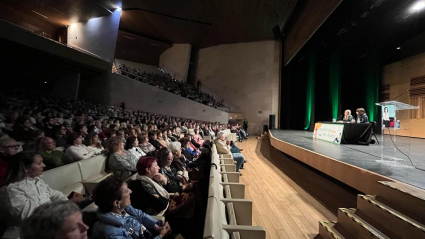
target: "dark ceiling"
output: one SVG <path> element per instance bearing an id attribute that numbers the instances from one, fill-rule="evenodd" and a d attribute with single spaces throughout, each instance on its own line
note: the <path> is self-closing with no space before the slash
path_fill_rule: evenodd
<path id="1" fill-rule="evenodd" d="M 298 0 L 220 0 L 210 1 L 188 0 L 160 1 L 156 0 L 123 0 L 123 13 L 119 29 L 168 43 L 188 43 L 197 48 L 203 48 L 221 44 L 247 42 L 273 39 L 273 34 L 272 29 L 277 25 L 282 29 L 288 21 Z"/>
<path id="2" fill-rule="evenodd" d="M 122 7 L 123 11 L 120 23 L 120 36 L 117 43 L 117 55 L 122 58 L 149 64 L 157 64 L 160 54 L 174 43 L 187 43 L 192 45 L 192 49 L 198 49 L 223 44 L 269 40 L 274 38 L 273 29 L 276 25 L 282 30 L 289 20 L 298 0 L 214 0 L 210 1 L 186 0 L 161 1 L 157 0 L 30 0 L 3 0 L 2 4 L 12 9 L 20 11 L 34 19 L 45 21 L 58 28 L 66 26 L 76 22 L 83 22 L 95 17 L 105 16 L 118 7 Z M 131 41 L 127 38 L 123 38 L 124 32 L 128 35 L 133 34 L 133 38 L 139 39 Z M 15 19 L 14 23 L 21 25 L 19 19 Z M 10 19 L 14 14 L 6 12 Z"/>
<path id="3" fill-rule="evenodd" d="M 342 49 L 353 49 L 358 58 L 360 58 L 375 50 L 379 50 L 381 54 L 381 60 L 385 63 L 389 63 L 425 51 L 423 42 L 424 36 L 420 37 L 425 31 L 425 11 L 412 11 L 412 6 L 419 1 L 415 0 L 405 0 L 401 1 L 383 0 L 345 0 L 320 28 L 316 33 L 297 55 L 296 57 L 299 61 L 307 54 L 314 49 L 318 49 L 324 52 L 324 60 L 334 53 Z M 412 50 L 412 45 L 420 46 Z M 396 49 L 401 46 L 400 50 Z"/>

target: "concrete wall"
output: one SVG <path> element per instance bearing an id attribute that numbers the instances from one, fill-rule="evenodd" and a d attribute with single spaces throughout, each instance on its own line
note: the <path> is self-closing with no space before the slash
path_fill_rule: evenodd
<path id="1" fill-rule="evenodd" d="M 139 69 L 142 73 L 144 71 L 148 73 L 158 74 L 162 74 L 167 75 L 158 70 L 158 66 L 144 64 L 136 62 L 128 61 L 120 59 L 115 59 L 114 62 L 116 66 L 125 64 L 127 67 Z"/>
<path id="2" fill-rule="evenodd" d="M 81 48 L 94 54 L 111 63 L 111 67 L 114 59 L 116 43 L 118 34 L 121 11 L 115 10 L 112 14 L 108 16 L 95 18 L 91 19 L 87 22 L 82 22 L 71 24 L 68 28 L 68 45 L 75 46 Z"/>
<path id="3" fill-rule="evenodd" d="M 199 55 L 197 67 L 197 79 L 200 79 L 203 85 L 218 93 L 227 101 L 237 106 L 249 123 L 248 134 L 261 134 L 264 125 L 268 125 L 269 114 L 276 114 L 276 121 L 275 125 L 277 125 L 279 114 L 280 54 L 280 43 L 273 41 L 258 42 L 222 45 L 199 50 Z"/>
<path id="4" fill-rule="evenodd" d="M 188 71 L 191 52 L 191 45 L 187 44 L 173 44 L 173 46 L 165 51 L 160 55 L 160 60 L 159 67 L 163 69 L 172 76 L 176 75 L 175 76 L 176 79 L 180 81 L 186 82 L 187 80 Z"/>
<path id="5" fill-rule="evenodd" d="M 153 113 L 194 119 L 214 122 L 217 121 L 224 123 L 228 123 L 228 113 L 224 112 L 218 110 L 196 102 L 171 93 L 133 79 L 117 74 L 112 74 L 111 77 L 110 105 L 118 107 L 121 102 L 125 102 L 126 110 L 140 110 Z"/>

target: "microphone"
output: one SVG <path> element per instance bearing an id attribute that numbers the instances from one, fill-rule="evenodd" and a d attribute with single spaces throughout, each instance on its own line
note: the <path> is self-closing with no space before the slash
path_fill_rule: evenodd
<path id="1" fill-rule="evenodd" d="M 400 94 L 396 97 L 393 99 L 393 101 L 403 95 L 409 91 L 411 90 L 409 89 Z"/>
<path id="2" fill-rule="evenodd" d="M 344 116 L 342 115 L 338 117 L 337 120 L 337 121 Z"/>

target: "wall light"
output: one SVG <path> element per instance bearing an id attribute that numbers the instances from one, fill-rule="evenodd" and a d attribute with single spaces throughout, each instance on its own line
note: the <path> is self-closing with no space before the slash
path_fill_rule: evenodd
<path id="1" fill-rule="evenodd" d="M 399 50 L 402 48 L 400 47 L 395 48 L 398 50 Z"/>

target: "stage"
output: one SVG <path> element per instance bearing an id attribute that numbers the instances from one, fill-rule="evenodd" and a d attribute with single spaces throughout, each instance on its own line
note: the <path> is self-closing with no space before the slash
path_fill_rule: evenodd
<path id="1" fill-rule="evenodd" d="M 392 139 L 399 149 L 410 157 L 414 167 L 406 156 L 396 150 L 390 136 L 386 135 L 381 139 L 381 135 L 376 135 L 381 144 L 370 144 L 369 146 L 344 144 L 337 145 L 316 139 L 313 139 L 313 132 L 288 130 L 270 130 L 270 141 L 273 146 L 279 150 L 333 177 L 362 192 L 370 194 L 376 194 L 377 187 L 376 181 L 391 181 L 396 180 L 425 190 L 425 172 L 419 169 L 425 169 L 425 139 L 402 137 L 393 137 Z"/>

